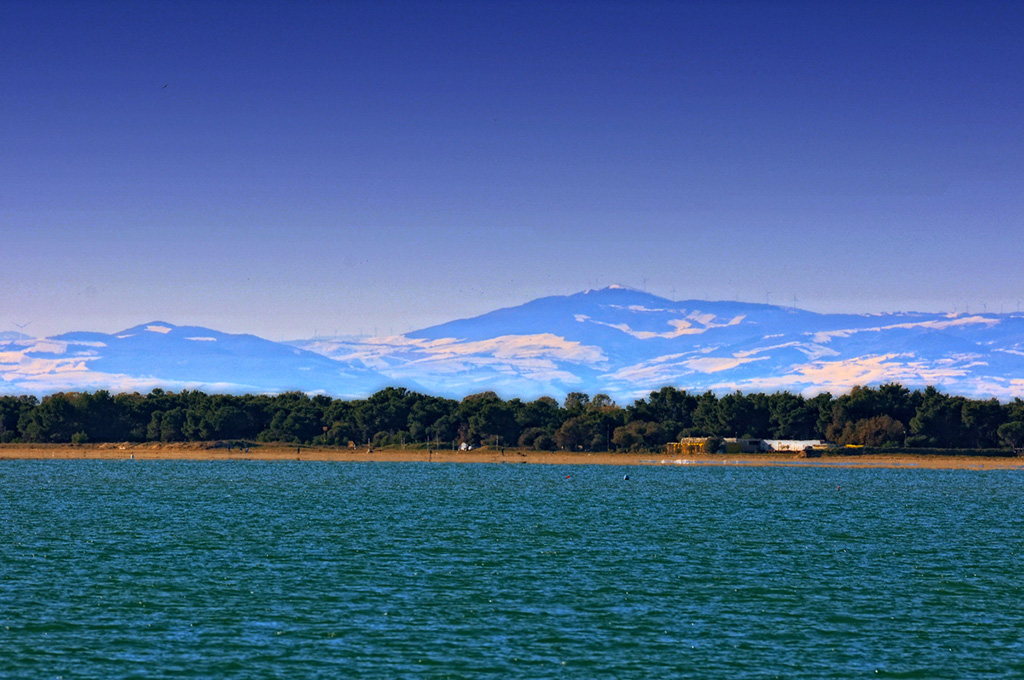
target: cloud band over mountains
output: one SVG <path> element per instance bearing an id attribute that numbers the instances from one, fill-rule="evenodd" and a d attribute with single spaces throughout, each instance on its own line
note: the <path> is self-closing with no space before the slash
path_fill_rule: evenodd
<path id="1" fill-rule="evenodd" d="M 152 322 L 112 335 L 80 332 L 40 339 L 17 339 L 0 342 L 0 391 L 11 394 L 80 390 L 145 391 L 155 387 L 237 393 L 297 390 L 347 397 L 362 397 L 391 384 L 453 397 L 491 389 L 507 397 L 562 396 L 570 391 L 608 394 L 619 400 L 633 399 L 668 384 L 689 391 L 845 392 L 857 385 L 897 382 L 913 387 L 932 385 L 964 396 L 1009 399 L 1023 395 L 1024 391 L 1024 314 L 951 315 L 908 313 L 877 315 L 823 315 L 787 307 L 736 302 L 672 301 L 635 290 L 615 287 L 572 295 L 543 298 L 522 305 L 397 336 L 317 339 L 278 343 L 247 335 L 225 334 L 211 329 Z"/>

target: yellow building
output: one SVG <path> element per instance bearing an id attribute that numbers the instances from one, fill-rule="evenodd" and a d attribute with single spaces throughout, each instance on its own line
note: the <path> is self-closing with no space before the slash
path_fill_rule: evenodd
<path id="1" fill-rule="evenodd" d="M 691 455 L 705 453 L 705 444 L 708 438 L 700 437 L 684 437 L 678 442 L 671 442 L 666 445 L 666 453 L 669 455 Z"/>

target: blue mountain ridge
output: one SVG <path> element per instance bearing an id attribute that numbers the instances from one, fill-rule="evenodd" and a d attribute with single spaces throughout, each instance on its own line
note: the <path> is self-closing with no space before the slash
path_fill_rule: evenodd
<path id="1" fill-rule="evenodd" d="M 279 392 L 295 390 L 345 396 L 358 396 L 386 386 L 387 378 L 364 366 L 346 364 L 300 348 L 270 341 L 248 334 L 230 334 L 195 326 L 178 326 L 156 320 L 113 334 L 90 332 L 72 332 L 54 336 L 31 346 L 22 352 L 25 361 L 31 364 L 64 362 L 77 358 L 88 367 L 89 373 L 108 377 L 114 389 L 118 381 L 224 392 Z M 81 385 L 70 383 L 64 389 L 77 389 Z M 60 367 L 54 369 L 55 378 L 59 379 Z"/>
<path id="2" fill-rule="evenodd" d="M 1024 392 L 1019 377 L 1024 376 L 1024 346 L 1024 314 L 949 315 L 911 312 L 884 314 L 821 314 L 795 308 L 744 302 L 688 300 L 673 301 L 641 291 L 614 287 L 563 296 L 547 297 L 473 318 L 453 321 L 410 333 L 405 337 L 434 343 L 451 337 L 463 343 L 479 343 L 504 336 L 526 336 L 545 333 L 602 351 L 602 360 L 582 363 L 552 358 L 553 371 L 569 374 L 544 384 L 544 389 L 557 394 L 572 391 L 603 392 L 630 399 L 667 384 L 691 390 L 743 390 L 845 391 L 854 385 L 897 381 L 913 386 L 932 384 L 969 395 L 1008 398 Z M 521 370 L 501 364 L 446 373 L 442 381 L 424 373 L 406 372 L 431 389 L 457 393 L 488 382 L 500 391 L 504 385 L 517 394 L 535 394 Z M 430 367 L 422 352 L 402 358 Z"/>
<path id="3" fill-rule="evenodd" d="M 0 392 L 39 393 L 79 389 L 133 390 L 151 386 L 237 393 L 297 390 L 349 398 L 365 396 L 390 384 L 455 398 L 491 389 L 506 397 L 562 396 L 571 391 L 608 394 L 624 402 L 666 385 L 694 391 L 742 391 L 845 392 L 855 385 L 896 381 L 913 388 L 931 384 L 960 395 L 1006 399 L 1024 395 L 1024 314 L 822 314 L 790 307 L 730 301 L 670 300 L 638 290 L 614 287 L 562 296 L 553 296 L 388 338 L 323 338 L 277 343 L 254 336 L 154 321 L 114 334 L 75 332 L 44 339 L 0 340 Z"/>

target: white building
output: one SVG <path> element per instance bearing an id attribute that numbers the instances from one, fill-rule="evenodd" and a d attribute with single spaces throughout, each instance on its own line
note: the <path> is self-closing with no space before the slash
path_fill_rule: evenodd
<path id="1" fill-rule="evenodd" d="M 772 440 L 768 439 L 763 441 L 768 450 L 779 452 L 801 452 L 810 449 L 823 449 L 828 447 L 823 440 Z"/>

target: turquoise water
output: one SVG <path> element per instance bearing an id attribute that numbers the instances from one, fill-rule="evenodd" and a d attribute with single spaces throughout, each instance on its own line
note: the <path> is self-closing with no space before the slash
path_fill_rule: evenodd
<path id="1" fill-rule="evenodd" d="M 961 678 L 1024 677 L 1021 490 L 1024 476 L 1016 472 L 786 468 L 687 468 L 524 465 L 89 461 L 13 461 L 0 464 L 0 678 L 520 677 Z"/>

